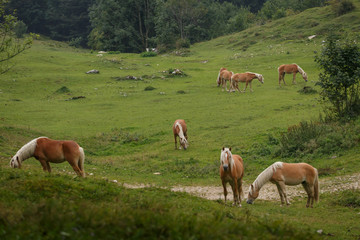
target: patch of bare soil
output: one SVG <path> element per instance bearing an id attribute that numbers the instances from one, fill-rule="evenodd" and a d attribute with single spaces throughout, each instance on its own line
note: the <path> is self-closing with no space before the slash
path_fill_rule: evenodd
<path id="1" fill-rule="evenodd" d="M 320 193 L 331 192 L 335 192 L 344 190 L 349 189 L 360 189 L 360 173 L 348 175 L 331 178 L 320 179 Z M 186 192 L 193 195 L 211 200 L 224 200 L 223 189 L 219 179 L 219 186 L 175 186 L 171 188 L 172 191 L 179 192 Z M 261 188 L 260 193 L 258 199 L 266 200 L 279 201 L 280 198 L 275 184 L 267 183 Z M 286 191 L 287 195 L 290 200 L 295 197 L 307 197 L 306 193 L 301 184 L 296 186 L 287 186 Z M 141 184 L 137 185 L 133 185 L 124 183 L 123 186 L 129 188 L 138 188 L 151 187 L 148 185 Z M 243 190 L 246 198 L 248 193 L 249 183 L 243 182 Z M 228 200 L 232 200 L 232 192 L 230 187 L 228 184 Z"/>

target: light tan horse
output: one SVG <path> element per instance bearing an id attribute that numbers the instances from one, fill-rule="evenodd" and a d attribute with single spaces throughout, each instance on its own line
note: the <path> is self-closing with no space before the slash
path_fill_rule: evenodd
<path id="1" fill-rule="evenodd" d="M 226 91 L 228 91 L 227 88 L 227 81 L 229 81 L 230 83 L 231 78 L 234 73 L 230 71 L 229 71 L 225 68 L 221 68 L 219 72 L 217 82 L 219 87 L 221 84 L 222 88 L 222 91 L 224 91 L 224 87 Z"/>
<path id="2" fill-rule="evenodd" d="M 65 141 L 53 140 L 46 137 L 40 137 L 30 141 L 18 150 L 16 154 L 12 158 L 9 165 L 13 168 L 21 168 L 22 162 L 30 157 L 34 157 L 39 160 L 42 166 L 44 171 L 51 172 L 50 163 L 60 163 L 66 161 L 68 161 L 76 173 L 80 176 L 85 177 L 84 167 L 84 163 L 85 155 L 83 149 L 74 141 Z"/>
<path id="3" fill-rule="evenodd" d="M 308 196 L 306 207 L 313 207 L 314 200 L 319 202 L 319 188 L 318 173 L 317 169 L 306 163 L 291 163 L 275 162 L 262 172 L 250 186 L 248 196 L 247 203 L 252 204 L 254 200 L 258 197 L 260 189 L 265 183 L 269 181 L 276 184 L 281 200 L 282 205 L 286 202 L 287 205 L 291 204 L 287 198 L 285 185 L 295 185 L 302 184 Z"/>
<path id="4" fill-rule="evenodd" d="M 226 184 L 229 183 L 232 188 L 234 199 L 234 205 L 237 205 L 241 207 L 241 196 L 243 196 L 242 184 L 242 180 L 244 173 L 243 159 L 239 155 L 231 154 L 231 148 L 225 148 L 223 147 L 221 151 L 220 160 L 220 177 L 222 182 L 225 200 L 226 204 L 227 196 L 227 191 Z"/>
<path id="5" fill-rule="evenodd" d="M 286 64 L 278 67 L 279 79 L 279 85 L 281 85 L 281 79 L 283 82 L 285 86 L 286 84 L 284 78 L 285 74 L 293 74 L 293 84 L 296 84 L 295 78 L 296 80 L 296 74 L 299 72 L 302 76 L 306 83 L 308 81 L 306 72 L 299 66 L 296 64 Z"/>
<path id="6" fill-rule="evenodd" d="M 181 145 L 185 150 L 187 149 L 189 144 L 188 143 L 187 138 L 188 140 L 187 133 L 187 127 L 185 121 L 182 119 L 177 119 L 174 123 L 172 128 L 174 136 L 175 142 L 175 149 L 177 149 L 177 137 L 179 137 L 180 146 L 179 149 L 181 149 Z"/>
<path id="7" fill-rule="evenodd" d="M 230 93 L 232 88 L 234 92 L 236 90 L 240 92 L 241 92 L 239 89 L 239 82 L 245 82 L 246 84 L 244 89 L 243 90 L 244 93 L 249 83 L 250 85 L 250 91 L 253 92 L 252 87 L 252 80 L 254 79 L 258 79 L 263 85 L 264 81 L 264 77 L 261 74 L 249 72 L 245 72 L 247 73 L 237 73 L 233 75 L 232 75 L 230 83 L 230 89 L 229 91 Z"/>

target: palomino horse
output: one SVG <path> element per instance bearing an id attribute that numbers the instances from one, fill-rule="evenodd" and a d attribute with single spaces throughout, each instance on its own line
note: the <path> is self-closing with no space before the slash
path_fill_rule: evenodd
<path id="1" fill-rule="evenodd" d="M 66 160 L 72 167 L 79 176 L 85 177 L 84 167 L 84 163 L 85 155 L 83 149 L 74 141 L 65 141 L 53 140 L 46 137 L 40 137 L 30 141 L 18 150 L 16 154 L 12 158 L 9 165 L 13 168 L 20 168 L 23 161 L 31 157 L 35 157 L 36 159 L 40 161 L 44 171 L 51 172 L 50 163 L 60 163 Z"/>
<path id="2" fill-rule="evenodd" d="M 227 85 L 226 81 L 229 81 L 230 83 L 231 78 L 234 73 L 230 71 L 229 71 L 225 68 L 221 68 L 219 72 L 217 82 L 218 86 L 222 85 L 222 89 L 224 92 L 224 87 L 227 92 Z"/>
<path id="3" fill-rule="evenodd" d="M 180 146 L 179 149 L 181 149 L 181 146 L 186 150 L 189 144 L 188 145 L 187 136 L 187 127 L 185 122 L 183 119 L 179 119 L 174 122 L 173 127 L 172 126 L 175 142 L 175 149 L 177 149 L 177 137 L 179 137 Z"/>
<path id="4" fill-rule="evenodd" d="M 313 207 L 313 202 L 319 200 L 319 189 L 318 174 L 317 169 L 306 163 L 291 163 L 275 162 L 262 172 L 250 186 L 248 196 L 247 203 L 252 204 L 254 200 L 258 197 L 260 189 L 265 183 L 269 181 L 277 185 L 282 204 L 286 203 L 288 206 L 290 203 L 287 198 L 285 185 L 295 185 L 302 184 L 304 188 L 308 195 L 306 207 Z"/>
<path id="5" fill-rule="evenodd" d="M 252 93 L 252 80 L 254 79 L 258 79 L 263 85 L 264 81 L 264 77 L 261 74 L 249 72 L 245 72 L 247 73 L 237 73 L 233 75 L 232 76 L 230 82 L 230 88 L 229 92 L 232 90 L 230 89 L 234 89 L 235 92 L 236 88 L 239 92 L 241 92 L 239 89 L 239 82 L 245 82 L 246 84 L 244 89 L 243 91 L 244 93 L 249 83 L 250 85 L 250 90 Z"/>
<path id="6" fill-rule="evenodd" d="M 285 86 L 286 84 L 284 78 L 285 74 L 293 74 L 293 84 L 296 84 L 295 80 L 296 78 L 296 74 L 299 72 L 302 76 L 306 83 L 308 81 L 306 72 L 299 66 L 296 64 L 286 64 L 278 67 L 279 79 L 279 85 L 281 85 L 281 81 L 282 79 Z"/>
<path id="7" fill-rule="evenodd" d="M 226 184 L 229 183 L 232 188 L 234 199 L 234 205 L 238 204 L 237 205 L 241 207 L 241 196 L 243 195 L 242 186 L 242 180 L 244 173 L 243 159 L 239 155 L 231 154 L 231 148 L 225 148 L 223 147 L 221 152 L 220 159 L 220 175 L 222 182 L 224 192 L 225 202 L 226 204 L 227 196 L 227 191 Z"/>

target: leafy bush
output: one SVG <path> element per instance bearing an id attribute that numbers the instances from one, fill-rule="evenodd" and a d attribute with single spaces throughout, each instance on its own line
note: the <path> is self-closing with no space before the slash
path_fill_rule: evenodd
<path id="1" fill-rule="evenodd" d="M 329 111 L 327 112 L 328 118 L 345 119 L 354 118 L 360 114 L 360 48 L 354 39 L 342 39 L 334 34 L 332 34 L 326 39 L 326 44 L 319 55 L 315 57 L 315 63 L 316 61 L 322 70 L 319 76 L 319 80 L 317 83 L 322 89 L 321 94 L 323 102 Z"/>
<path id="2" fill-rule="evenodd" d="M 144 91 L 151 91 L 157 88 L 153 87 L 154 86 L 148 86 L 146 87 L 145 87 Z"/>
<path id="3" fill-rule="evenodd" d="M 339 16 L 343 15 L 355 9 L 355 6 L 352 1 L 348 0 L 330 0 L 329 3 L 330 4 L 333 11 Z"/>
<path id="4" fill-rule="evenodd" d="M 27 28 L 26 24 L 22 21 L 18 21 L 18 23 L 17 21 L 14 27 L 14 31 L 17 38 L 22 38 L 25 33 L 26 33 L 27 29 Z"/>
<path id="5" fill-rule="evenodd" d="M 280 138 L 280 148 L 276 154 L 277 156 L 288 157 L 302 157 L 309 154 L 320 155 L 330 154 L 342 150 L 350 149 L 351 148 L 358 144 L 359 140 L 360 128 L 357 126 L 351 123 L 339 126 L 335 123 L 311 122 L 305 122 L 289 127 L 287 132 L 282 134 Z"/>
<path id="6" fill-rule="evenodd" d="M 72 38 L 69 43 L 69 45 L 77 48 L 81 47 L 82 41 L 83 43 L 83 38 L 81 37 L 75 37 L 77 38 Z"/>
<path id="7" fill-rule="evenodd" d="M 191 45 L 189 40 L 187 39 L 179 39 L 175 42 L 177 43 L 175 44 L 177 49 L 184 48 L 190 48 L 190 44 Z"/>
<path id="8" fill-rule="evenodd" d="M 349 190 L 342 191 L 341 193 L 337 193 L 335 199 L 334 197 L 333 203 L 338 205 L 355 208 L 360 208 L 360 190 L 353 189 L 349 189 Z"/>
<path id="9" fill-rule="evenodd" d="M 142 57 L 153 57 L 157 56 L 157 53 L 155 52 L 143 52 L 139 55 Z"/>

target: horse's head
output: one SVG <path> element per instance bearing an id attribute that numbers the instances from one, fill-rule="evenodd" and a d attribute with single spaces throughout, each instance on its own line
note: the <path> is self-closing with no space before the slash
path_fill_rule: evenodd
<path id="1" fill-rule="evenodd" d="M 258 80 L 263 84 L 264 83 L 264 79 L 263 75 L 259 74 L 258 76 Z"/>
<path id="2" fill-rule="evenodd" d="M 303 71 L 302 76 L 306 83 L 308 80 L 308 78 L 306 73 L 304 72 Z"/>
<path id="3" fill-rule="evenodd" d="M 219 87 L 221 83 L 220 79 L 220 75 L 222 71 L 226 70 L 228 69 L 223 67 L 221 68 L 220 68 L 217 80 L 217 86 Z"/>
<path id="4" fill-rule="evenodd" d="M 186 138 L 184 137 L 179 137 L 180 139 L 180 143 L 182 147 L 186 150 L 188 148 L 189 144 Z"/>
<path id="5" fill-rule="evenodd" d="M 248 204 L 252 204 L 258 196 L 259 194 L 259 190 L 255 189 L 254 184 L 251 184 L 249 188 L 249 194 L 248 192 L 247 202 Z"/>
<path id="6" fill-rule="evenodd" d="M 224 171 L 227 172 L 231 167 L 233 163 L 232 155 L 231 151 L 231 147 L 229 148 L 225 148 L 223 147 L 221 152 L 220 159 L 220 163 Z"/>
<path id="7" fill-rule="evenodd" d="M 15 168 L 21 168 L 21 161 L 17 155 L 16 155 L 12 157 L 10 161 L 10 167 Z"/>

